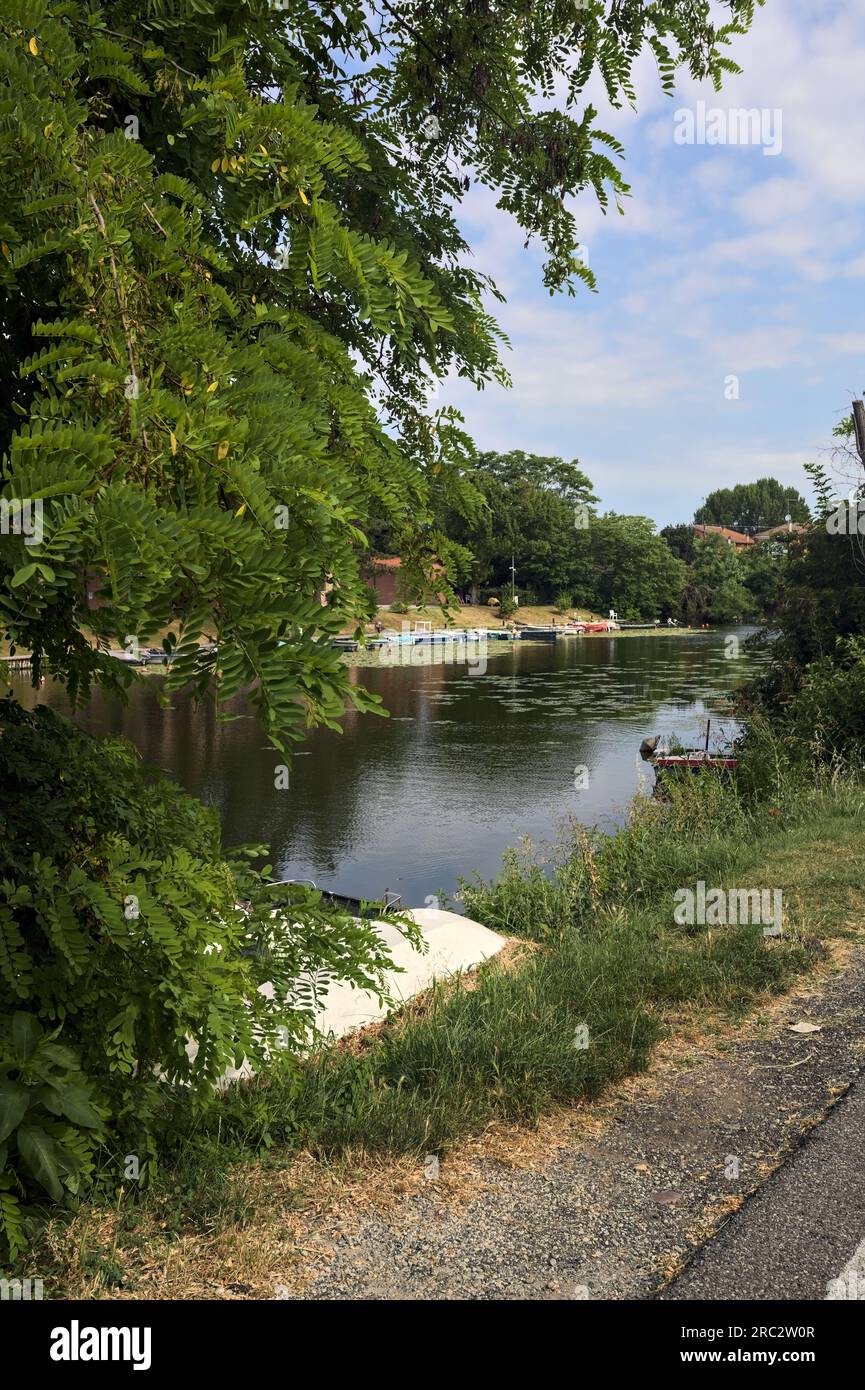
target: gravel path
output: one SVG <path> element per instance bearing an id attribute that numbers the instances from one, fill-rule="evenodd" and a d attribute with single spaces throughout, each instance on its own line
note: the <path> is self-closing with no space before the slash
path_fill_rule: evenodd
<path id="1" fill-rule="evenodd" d="M 550 1162 L 537 1171 L 525 1171 L 487 1158 L 474 1159 L 470 1200 L 456 1203 L 438 1192 L 436 1181 L 385 1212 L 358 1212 L 349 1223 L 324 1213 L 310 1221 L 299 1282 L 295 1265 L 285 1284 L 305 1299 L 643 1299 L 655 1296 L 695 1253 L 843 1096 L 865 1065 L 865 947 L 854 948 L 843 971 L 817 987 L 809 983 L 774 1012 L 765 1038 L 737 1042 L 720 1055 L 702 1055 L 680 1068 L 670 1065 L 637 1083 L 632 1098 L 620 1101 L 598 1138 L 569 1136 Z M 791 1032 L 790 1025 L 805 1020 L 821 1031 Z"/>

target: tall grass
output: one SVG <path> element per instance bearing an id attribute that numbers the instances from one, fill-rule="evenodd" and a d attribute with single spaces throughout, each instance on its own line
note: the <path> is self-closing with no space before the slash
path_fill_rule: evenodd
<path id="1" fill-rule="evenodd" d="M 667 801 L 636 800 L 625 827 L 613 836 L 573 824 L 545 856 L 525 845 L 507 854 L 499 878 L 463 885 L 468 915 L 521 941 L 503 963 L 494 958 L 470 976 L 442 982 L 365 1037 L 327 1048 L 302 1063 L 284 1059 L 279 1068 L 224 1096 L 212 1113 L 193 1120 L 179 1103 L 173 1127 L 175 1142 L 154 1195 L 169 1230 L 204 1229 L 244 1219 L 247 1198 L 229 1169 L 232 1161 L 258 1155 L 282 1165 L 303 1148 L 323 1160 L 364 1153 L 434 1154 L 499 1120 L 532 1125 L 552 1105 L 596 1097 L 610 1082 L 645 1068 L 676 1011 L 741 1013 L 768 991 L 781 991 L 810 960 L 809 936 L 843 929 L 865 842 L 862 783 L 830 773 L 821 778 L 776 777 L 785 757 L 767 743 L 760 751 L 766 766 L 739 784 L 697 777 L 671 789 Z M 712 929 L 674 926 L 673 892 L 699 878 L 717 885 L 770 884 L 796 896 L 795 920 L 780 940 L 766 941 L 760 925 Z"/>
<path id="2" fill-rule="evenodd" d="M 532 1124 L 551 1105 L 595 1096 L 610 1081 L 644 1068 L 665 1027 L 665 1012 L 685 1006 L 739 1013 L 765 991 L 780 990 L 808 963 L 807 932 L 797 929 L 769 944 L 758 925 L 711 930 L 673 925 L 673 892 L 701 878 L 713 884 L 766 883 L 777 886 L 797 856 L 806 863 L 809 837 L 857 833 L 864 795 L 860 785 L 829 780 L 825 786 L 799 785 L 776 806 L 715 778 L 694 778 L 673 788 L 665 802 L 636 799 L 626 826 L 613 836 L 572 824 L 546 859 L 525 846 L 506 855 L 500 878 L 463 885 L 468 915 L 531 944 L 506 965 L 491 960 L 472 977 L 442 982 L 386 1023 L 365 1043 L 330 1047 L 298 1067 L 266 1077 L 226 1098 L 220 1110 L 218 1140 L 234 1152 L 283 1145 L 329 1158 L 348 1151 L 434 1152 L 498 1119 Z M 215 1138 L 212 1126 L 184 1139 L 207 1146 Z"/>
<path id="3" fill-rule="evenodd" d="M 546 856 L 534 856 L 529 845 L 505 855 L 502 875 L 490 884 L 477 879 L 461 884 L 466 914 L 499 931 L 546 943 L 571 929 L 584 929 L 601 911 L 628 912 L 690 881 L 698 867 L 703 875 L 722 875 L 738 862 L 758 831 L 756 809 L 740 796 L 728 779 L 694 777 L 670 784 L 665 800 L 635 797 L 625 826 L 611 835 L 575 823 L 569 824 Z"/>

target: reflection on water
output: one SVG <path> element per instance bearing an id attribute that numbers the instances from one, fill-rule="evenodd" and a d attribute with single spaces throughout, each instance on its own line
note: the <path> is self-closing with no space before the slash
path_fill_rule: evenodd
<path id="1" fill-rule="evenodd" d="M 123 734 L 134 741 L 146 761 L 163 768 L 192 793 L 219 809 L 226 843 L 267 842 L 278 877 L 308 877 L 339 892 L 378 897 L 388 888 L 416 907 L 431 895 L 455 890 L 460 875 L 495 875 L 504 849 L 524 835 L 549 839 L 566 816 L 607 824 L 621 817 L 633 793 L 653 778 L 637 754 L 641 738 L 657 732 L 675 733 L 685 742 L 698 741 L 706 715 L 723 708 L 725 695 L 751 672 L 756 658 L 725 659 L 725 633 L 686 637 L 561 640 L 555 644 L 492 643 L 484 675 L 471 674 L 466 665 L 368 668 L 351 677 L 382 696 L 390 719 L 348 712 L 342 733 L 313 730 L 295 756 L 288 789 L 276 790 L 274 769 L 283 761 L 241 702 L 234 704 L 241 717 L 229 723 L 218 722 L 213 707 L 198 708 L 179 696 L 166 711 L 157 704 L 152 676 L 131 692 L 126 708 L 96 693 L 77 719 L 93 734 Z M 36 694 L 23 679 L 15 679 L 16 695 L 30 705 L 38 698 L 68 713 L 64 692 L 46 685 Z M 588 768 L 588 786 L 575 789 L 575 768 Z"/>

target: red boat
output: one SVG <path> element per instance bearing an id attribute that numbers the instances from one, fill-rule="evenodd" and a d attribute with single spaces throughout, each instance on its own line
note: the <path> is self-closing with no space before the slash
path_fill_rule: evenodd
<path id="1" fill-rule="evenodd" d="M 703 750 L 687 750 L 681 754 L 661 754 L 650 759 L 656 769 L 682 772 L 687 771 L 698 772 L 708 769 L 713 770 L 730 771 L 735 770 L 739 759 Z"/>
<path id="2" fill-rule="evenodd" d="M 735 771 L 738 765 L 738 758 L 729 753 L 709 749 L 709 738 L 711 721 L 707 721 L 705 746 L 701 749 L 686 749 L 676 752 L 672 752 L 660 747 L 660 736 L 645 740 L 641 745 L 640 752 L 643 759 L 651 763 L 658 773 L 681 775 L 688 773 L 699 773 L 704 771 L 731 772 Z"/>

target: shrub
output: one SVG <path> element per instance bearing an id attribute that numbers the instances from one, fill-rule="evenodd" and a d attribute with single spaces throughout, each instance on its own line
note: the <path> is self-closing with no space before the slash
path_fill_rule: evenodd
<path id="1" fill-rule="evenodd" d="M 781 721 L 782 728 L 815 760 L 823 762 L 855 755 L 858 762 L 865 743 L 865 637 L 840 638 L 834 654 L 821 656 L 806 667 L 800 687 L 789 704 Z"/>
<path id="2" fill-rule="evenodd" d="M 43 706 L 29 713 L 8 698 L 0 702 L 0 1015 L 11 1022 L 0 1030 L 0 1235 L 11 1248 L 21 1247 L 21 1203 L 77 1192 L 92 1172 L 95 1145 L 104 1142 L 103 1166 L 117 1174 L 123 1152 L 135 1152 L 145 1179 L 154 1167 L 169 1093 L 177 1088 L 189 1107 L 213 1102 L 215 1083 L 230 1066 L 292 1066 L 297 1047 L 308 1036 L 315 1007 L 312 972 L 319 988 L 336 976 L 376 989 L 389 960 L 372 925 L 322 909 L 320 895 L 302 887 L 286 888 L 291 917 L 273 917 L 274 890 L 251 862 L 262 846 L 223 854 L 217 815 L 142 764 L 132 746 L 123 740 L 95 740 Z M 258 988 L 268 980 L 275 988 L 265 995 Z"/>

